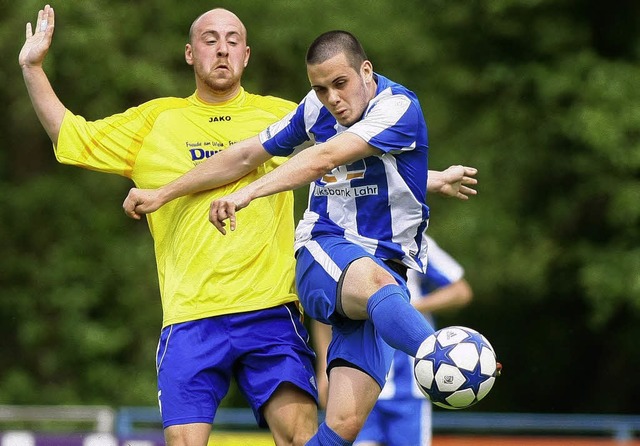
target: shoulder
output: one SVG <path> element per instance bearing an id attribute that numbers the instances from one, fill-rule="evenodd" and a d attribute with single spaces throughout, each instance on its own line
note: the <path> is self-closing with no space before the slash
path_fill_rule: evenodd
<path id="1" fill-rule="evenodd" d="M 189 107 L 191 104 L 187 98 L 167 97 L 163 97 L 150 100 L 128 110 L 145 115 L 157 115 L 165 111 Z"/>
<path id="2" fill-rule="evenodd" d="M 250 93 L 246 93 L 246 104 L 251 106 L 274 114 L 280 116 L 286 115 L 295 109 L 297 104 L 289 100 L 274 96 L 268 95 L 259 95 Z"/>

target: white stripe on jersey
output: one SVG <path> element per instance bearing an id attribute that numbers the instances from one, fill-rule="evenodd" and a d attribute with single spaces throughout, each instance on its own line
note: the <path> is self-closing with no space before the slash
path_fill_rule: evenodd
<path id="1" fill-rule="evenodd" d="M 377 95 L 370 103 L 365 114 L 368 118 L 376 118 L 373 120 L 359 121 L 346 130 L 357 135 L 368 142 L 377 135 L 398 123 L 411 105 L 411 101 L 406 96 L 398 94 L 393 94 L 391 88 L 386 88 Z M 372 111 L 372 107 L 384 100 L 384 107 L 378 107 Z M 403 150 L 415 148 L 415 142 L 409 147 Z"/>
<path id="2" fill-rule="evenodd" d="M 405 181 L 401 178 L 396 165 L 396 158 L 392 155 L 388 154 L 384 154 L 381 158 L 386 166 L 390 166 L 390 168 L 385 167 L 385 171 L 389 190 L 393 192 L 393 200 L 390 200 L 393 234 L 392 241 L 403 245 L 405 256 L 402 260 L 405 265 L 412 269 L 421 269 L 413 257 L 405 254 L 419 252 L 415 238 L 417 234 L 417 229 L 422 222 L 422 209 L 420 204 L 412 193 L 405 185 Z"/>
<path id="3" fill-rule="evenodd" d="M 264 143 L 265 140 L 270 139 L 274 137 L 288 126 L 295 115 L 296 109 L 285 116 L 283 118 L 267 127 L 264 131 L 259 134 L 260 143 Z"/>
<path id="4" fill-rule="evenodd" d="M 338 266 L 321 247 L 316 241 L 311 241 L 304 246 L 306 247 L 313 257 L 334 280 L 338 282 L 342 273 L 341 269 Z"/>
<path id="5" fill-rule="evenodd" d="M 445 251 L 430 237 L 426 235 L 425 239 L 428 243 L 428 260 L 431 265 L 430 266 L 434 268 L 442 275 L 447 278 L 450 283 L 460 280 L 464 275 L 464 269 L 454 258 Z"/>

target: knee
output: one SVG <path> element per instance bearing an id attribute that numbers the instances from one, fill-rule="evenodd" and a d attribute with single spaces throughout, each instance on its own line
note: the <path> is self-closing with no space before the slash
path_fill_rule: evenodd
<path id="1" fill-rule="evenodd" d="M 328 426 L 338 435 L 345 440 L 353 442 L 362 428 L 366 419 L 365 417 L 361 417 L 355 414 L 350 415 L 330 422 L 327 421 Z"/>

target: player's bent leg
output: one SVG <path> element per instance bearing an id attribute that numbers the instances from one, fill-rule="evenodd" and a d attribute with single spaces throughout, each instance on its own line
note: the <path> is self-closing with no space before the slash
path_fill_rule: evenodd
<path id="1" fill-rule="evenodd" d="M 341 279 L 340 296 L 342 310 L 347 317 L 354 320 L 362 320 L 368 318 L 367 307 L 367 303 L 370 297 L 384 286 L 397 283 L 396 279 L 384 268 L 372 259 L 368 257 L 362 257 L 349 264 Z"/>
<path id="2" fill-rule="evenodd" d="M 289 383 L 282 383 L 263 407 L 263 414 L 273 435 L 276 446 L 300 446 L 305 445 L 318 429 L 318 414 L 315 400 L 306 392 Z"/>
<path id="3" fill-rule="evenodd" d="M 387 270 L 371 258 L 360 258 L 351 263 L 345 273 L 340 294 L 341 305 L 346 316 L 352 319 L 357 318 L 362 318 L 362 308 L 364 304 L 367 318 L 371 321 L 379 332 L 384 341 L 394 348 L 415 357 L 418 349 L 422 343 L 434 330 L 421 313 L 416 310 L 409 302 L 409 293 L 403 280 L 397 279 Z"/>
<path id="4" fill-rule="evenodd" d="M 381 389 L 378 383 L 370 376 L 362 371 L 355 368 L 342 366 L 331 368 L 329 382 L 330 382 L 325 421 L 330 428 L 343 439 L 353 442 L 364 424 L 378 397 Z"/>
<path id="5" fill-rule="evenodd" d="M 165 441 L 167 446 L 207 446 L 208 441 L 211 430 L 211 425 L 207 423 L 190 423 L 192 424 L 175 425 L 167 427 L 164 431 Z"/>

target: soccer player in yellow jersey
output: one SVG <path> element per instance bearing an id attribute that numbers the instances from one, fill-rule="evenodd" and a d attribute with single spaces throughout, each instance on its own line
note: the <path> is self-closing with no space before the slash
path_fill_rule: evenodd
<path id="1" fill-rule="evenodd" d="M 147 217 L 154 243 L 163 312 L 163 320 L 157 356 L 158 396 L 168 446 L 206 446 L 217 407 L 229 389 L 231 377 L 235 377 L 261 425 L 268 425 L 277 445 L 303 445 L 317 429 L 317 393 L 314 375 L 314 354 L 308 344 L 308 334 L 302 324 L 294 291 L 293 222 L 293 197 L 291 191 L 257 200 L 247 211 L 256 228 L 233 237 L 221 237 L 206 219 L 210 202 L 247 185 L 284 161 L 275 157 L 246 176 L 214 191 L 182 197 Z M 66 109 L 51 87 L 42 65 L 52 42 L 55 15 L 49 4 L 40 11 L 34 29 L 27 23 L 26 40 L 18 58 L 26 85 L 37 115 L 53 143 L 58 162 L 128 177 L 140 188 L 156 188 L 177 178 L 208 157 L 225 150 L 233 142 L 250 138 L 294 109 L 296 104 L 277 98 L 250 94 L 241 87 L 241 77 L 250 57 L 244 24 L 232 13 L 223 9 L 210 10 L 193 21 L 185 51 L 186 62 L 194 68 L 196 92 L 187 98 L 160 98 L 92 123 Z"/>

